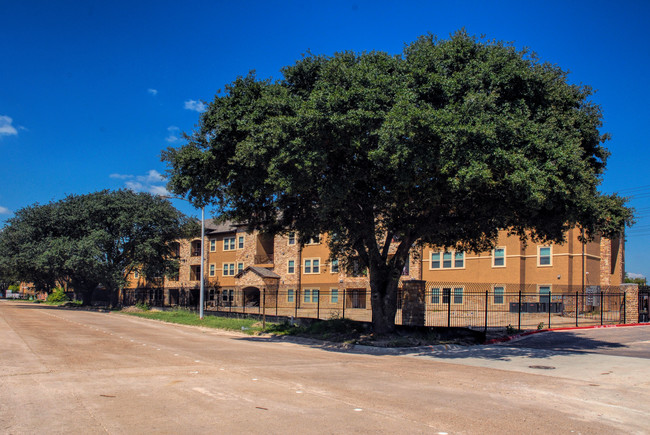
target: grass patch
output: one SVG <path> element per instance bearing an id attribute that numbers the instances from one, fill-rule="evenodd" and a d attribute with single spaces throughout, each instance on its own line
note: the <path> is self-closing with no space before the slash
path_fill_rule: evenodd
<path id="1" fill-rule="evenodd" d="M 205 316 L 201 320 L 198 314 L 187 310 L 180 309 L 168 311 L 147 310 L 132 309 L 120 311 L 125 314 L 172 323 L 213 328 L 243 332 L 249 334 L 254 334 L 262 332 L 261 322 L 255 319 L 245 318 L 210 316 Z"/>

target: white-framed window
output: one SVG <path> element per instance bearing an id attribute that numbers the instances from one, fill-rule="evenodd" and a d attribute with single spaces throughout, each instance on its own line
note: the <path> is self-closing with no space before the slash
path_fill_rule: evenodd
<path id="1" fill-rule="evenodd" d="M 290 274 L 294 274 L 295 272 L 295 260 L 288 260 L 287 267 L 287 273 Z"/>
<path id="2" fill-rule="evenodd" d="M 308 303 L 311 301 L 311 290 L 309 289 L 304 289 L 303 292 L 303 302 Z"/>
<path id="3" fill-rule="evenodd" d="M 216 250 L 216 239 L 210 239 L 209 244 L 210 248 L 210 252 L 215 252 Z"/>
<path id="4" fill-rule="evenodd" d="M 319 299 L 319 290 L 317 289 L 312 289 L 312 303 L 317 303 Z"/>
<path id="5" fill-rule="evenodd" d="M 538 246 L 538 266 L 552 266 L 552 247 L 550 246 Z"/>
<path id="6" fill-rule="evenodd" d="M 431 252 L 430 270 L 431 269 L 439 269 L 441 266 L 441 253 L 439 252 Z"/>
<path id="7" fill-rule="evenodd" d="M 440 302 L 440 288 L 436 287 L 435 287 L 431 289 L 431 303 L 434 304 L 439 304 Z"/>
<path id="8" fill-rule="evenodd" d="M 288 289 L 287 292 L 287 302 L 294 302 L 294 289 Z"/>
<path id="9" fill-rule="evenodd" d="M 505 267 L 506 263 L 505 264 L 506 258 L 506 248 L 504 247 L 496 247 L 492 252 L 492 267 Z"/>
<path id="10" fill-rule="evenodd" d="M 289 232 L 288 237 L 288 245 L 295 245 L 296 241 L 296 236 L 295 232 Z"/>
<path id="11" fill-rule="evenodd" d="M 239 262 L 238 264 L 237 262 L 237 273 L 241 273 L 244 269 L 244 264 L 243 262 Z"/>
<path id="12" fill-rule="evenodd" d="M 550 303 L 551 285 L 539 285 L 538 287 L 539 301 L 541 303 Z"/>
<path id="13" fill-rule="evenodd" d="M 244 247 L 244 237 L 245 236 L 242 235 L 238 236 L 238 244 L 237 249 L 243 249 Z"/>
<path id="14" fill-rule="evenodd" d="M 332 288 L 330 291 L 330 302 L 333 303 L 333 304 L 338 303 L 338 289 L 336 288 Z"/>
<path id="15" fill-rule="evenodd" d="M 210 277 L 214 277 L 216 273 L 216 265 L 214 264 L 210 264 L 209 267 L 209 275 Z"/>
<path id="16" fill-rule="evenodd" d="M 134 279 L 139 279 L 139 273 L 138 271 L 134 271 L 133 273 Z"/>
<path id="17" fill-rule="evenodd" d="M 456 251 L 445 251 L 443 252 L 431 252 L 430 261 L 430 269 L 461 269 L 465 267 L 465 261 L 464 252 Z"/>
<path id="18" fill-rule="evenodd" d="M 505 286 L 501 285 L 495 285 L 493 288 L 493 304 L 497 305 L 501 305 L 504 304 L 504 300 Z"/>
<path id="19" fill-rule="evenodd" d="M 235 263 L 223 263 L 223 276 L 234 276 L 235 274 Z"/>
<path id="20" fill-rule="evenodd" d="M 306 243 L 306 245 L 310 245 L 319 244 L 320 242 L 320 235 L 318 235 L 311 237 Z"/>
<path id="21" fill-rule="evenodd" d="M 223 240 L 223 250 L 226 251 L 235 250 L 235 238 L 234 236 L 232 237 L 225 237 Z"/>
<path id="22" fill-rule="evenodd" d="M 320 258 L 308 258 L 304 260 L 304 265 L 303 269 L 305 274 L 319 274 L 320 272 Z"/>
<path id="23" fill-rule="evenodd" d="M 453 304 L 462 304 L 463 302 L 463 295 L 464 291 L 463 287 L 454 287 L 453 292 Z"/>
<path id="24" fill-rule="evenodd" d="M 330 272 L 333 273 L 339 273 L 339 260 L 337 259 L 335 259 L 331 261 L 330 266 Z"/>

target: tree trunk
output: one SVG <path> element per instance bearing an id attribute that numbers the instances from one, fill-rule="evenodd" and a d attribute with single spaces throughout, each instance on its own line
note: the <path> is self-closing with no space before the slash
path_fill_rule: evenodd
<path id="1" fill-rule="evenodd" d="M 397 299 L 399 278 L 398 280 L 386 277 L 387 273 L 375 273 L 370 276 L 372 320 L 373 330 L 376 334 L 382 335 L 394 332 L 395 328 L 395 317 L 397 309 Z"/>

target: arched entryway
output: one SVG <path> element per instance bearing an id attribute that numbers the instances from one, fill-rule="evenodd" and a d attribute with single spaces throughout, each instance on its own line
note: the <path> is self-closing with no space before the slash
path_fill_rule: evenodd
<path id="1" fill-rule="evenodd" d="M 247 287 L 243 289 L 244 301 L 244 305 L 247 307 L 260 307 L 260 292 L 259 288 L 255 287 Z"/>

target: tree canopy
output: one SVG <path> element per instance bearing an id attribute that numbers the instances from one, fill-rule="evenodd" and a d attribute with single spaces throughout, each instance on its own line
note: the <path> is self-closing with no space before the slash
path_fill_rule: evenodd
<path id="1" fill-rule="evenodd" d="M 117 292 L 126 282 L 126 276 L 135 269 L 148 278 L 161 277 L 176 265 L 172 258 L 170 243 L 183 236 L 191 224 L 187 218 L 172 206 L 170 202 L 149 194 L 120 190 L 116 191 L 103 191 L 82 195 L 71 195 L 62 200 L 43 205 L 34 204 L 17 211 L 0 233 L 0 269 L 12 271 L 12 276 L 20 280 L 34 283 L 37 289 L 49 292 L 60 283 L 68 283 L 81 297 L 85 303 L 89 303 L 94 289 L 101 284 L 112 294 L 114 304 Z"/>
<path id="2" fill-rule="evenodd" d="M 588 236 L 617 234 L 633 217 L 623 198 L 598 192 L 608 155 L 599 106 L 590 100 L 591 88 L 569 83 L 566 72 L 506 43 L 478 39 L 461 30 L 445 41 L 428 34 L 407 45 L 400 56 L 379 52 L 343 52 L 328 56 L 310 54 L 282 70 L 282 80 L 258 80 L 253 72 L 237 79 L 216 96 L 183 147 L 164 150 L 162 159 L 169 163 L 170 189 L 200 204 L 214 204 L 219 214 L 269 232 L 297 230 L 303 241 L 317 233 L 330 233 L 333 255 L 356 259 L 369 269 L 374 327 L 380 332 L 393 329 L 399 275 L 414 244 L 428 244 L 478 252 L 493 247 L 500 229 L 536 240 L 563 242 L 566 230 L 580 225 Z"/>

